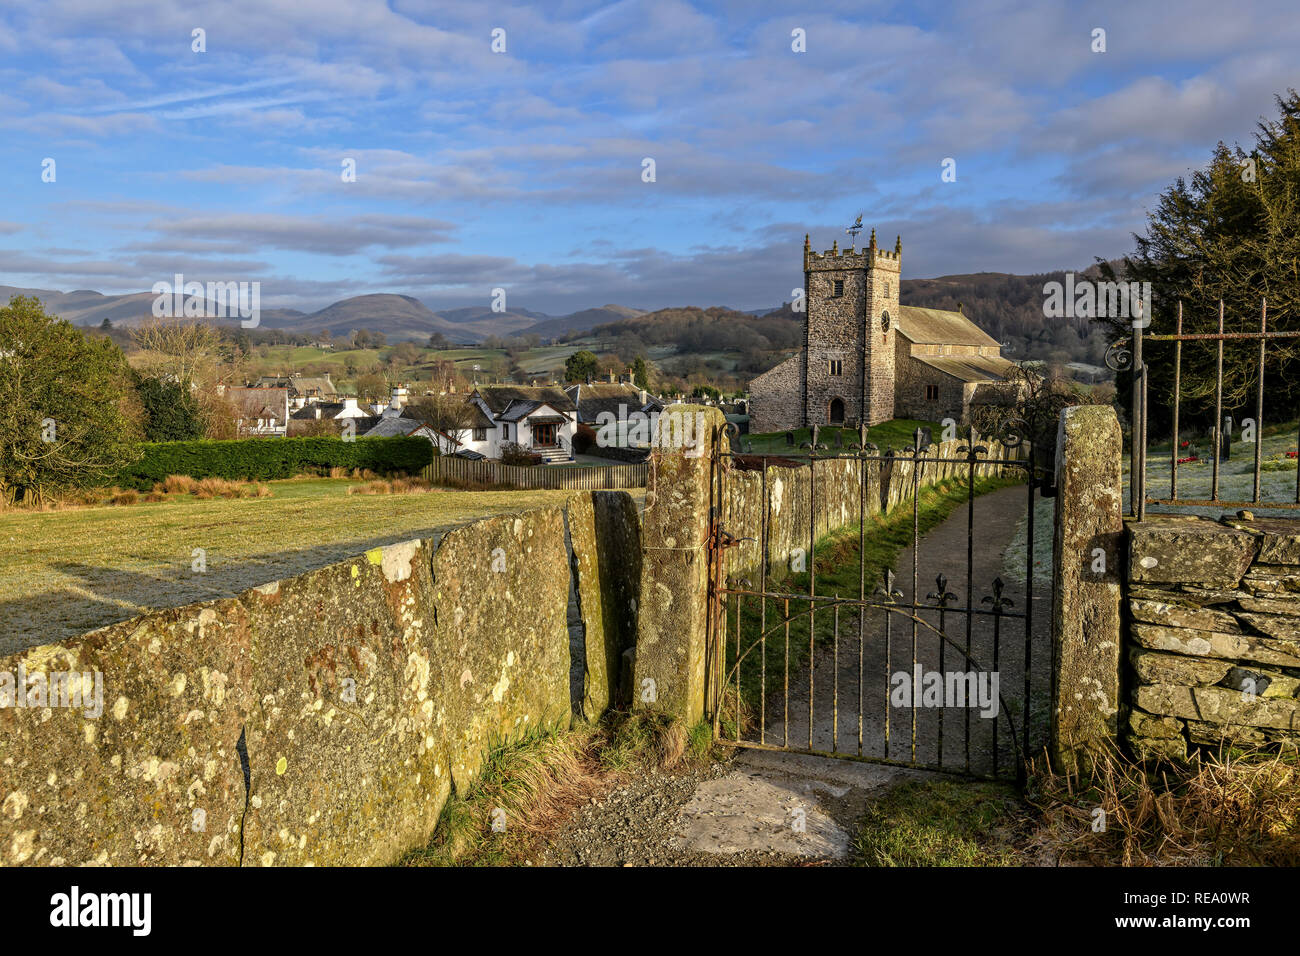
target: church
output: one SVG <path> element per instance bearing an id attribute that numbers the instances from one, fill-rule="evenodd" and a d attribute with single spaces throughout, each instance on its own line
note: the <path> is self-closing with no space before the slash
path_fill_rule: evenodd
<path id="1" fill-rule="evenodd" d="M 902 243 L 899 237 L 892 251 L 878 248 L 874 228 L 867 249 L 839 250 L 837 241 L 826 253 L 813 252 L 807 235 L 804 248 L 804 350 L 750 381 L 750 432 L 757 433 L 783 431 L 810 425 L 872 425 L 897 418 L 967 421 L 972 404 L 988 401 L 1003 405 L 1010 388 L 1005 378 L 1014 364 L 1000 355 L 1000 344 L 960 312 L 899 306 Z"/>

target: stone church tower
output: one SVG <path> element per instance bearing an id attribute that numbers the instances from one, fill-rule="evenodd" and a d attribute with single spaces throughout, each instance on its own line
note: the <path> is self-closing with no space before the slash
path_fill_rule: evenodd
<path id="1" fill-rule="evenodd" d="M 806 235 L 804 253 L 806 319 L 801 412 L 802 424 L 878 423 L 894 419 L 896 338 L 898 333 L 901 236 L 892 253 L 878 248 L 873 228 L 867 250 L 841 252 L 836 241 L 829 252 L 813 253 Z"/>

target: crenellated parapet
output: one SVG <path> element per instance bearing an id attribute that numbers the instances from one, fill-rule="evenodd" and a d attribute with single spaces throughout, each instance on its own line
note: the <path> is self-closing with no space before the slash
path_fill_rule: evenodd
<path id="1" fill-rule="evenodd" d="M 897 240 L 893 251 L 877 247 L 874 229 L 866 249 L 851 248 L 841 251 L 837 240 L 833 242 L 832 248 L 823 252 L 816 252 L 811 247 L 809 236 L 805 235 L 804 258 L 804 272 L 813 272 L 878 269 L 897 273 L 901 271 L 901 235 Z"/>

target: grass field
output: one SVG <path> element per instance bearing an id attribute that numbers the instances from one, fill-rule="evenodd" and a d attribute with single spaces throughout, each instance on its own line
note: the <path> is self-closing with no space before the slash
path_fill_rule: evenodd
<path id="1" fill-rule="evenodd" d="M 567 492 L 514 490 L 498 492 L 436 491 L 424 494 L 377 496 L 347 495 L 348 479 L 271 481 L 271 498 L 197 500 L 189 496 L 157 503 L 44 512 L 0 511 L 0 655 L 31 645 L 58 641 L 140 613 L 144 608 L 170 606 L 219 597 L 338 561 L 377 546 L 435 533 L 482 516 L 517 511 L 566 498 Z M 195 549 L 202 549 L 207 571 L 195 572 Z"/>
<path id="2" fill-rule="evenodd" d="M 1297 460 L 1285 454 L 1297 450 L 1297 422 L 1290 422 L 1265 429 L 1261 439 L 1261 504 L 1251 509 L 1265 511 L 1268 502 L 1295 502 L 1296 496 Z M 1218 496 L 1220 500 L 1249 501 L 1253 499 L 1254 442 L 1232 441 L 1230 458 L 1220 463 Z M 1178 465 L 1178 498 L 1183 499 L 1210 499 L 1213 477 L 1210 442 L 1202 438 L 1181 449 L 1178 457 L 1189 457 L 1194 449 L 1204 460 Z M 1155 498 L 1170 498 L 1171 475 L 1170 442 L 1149 442 L 1147 452 L 1147 496 Z M 1126 435 L 1123 462 L 1126 508 L 1129 491 L 1129 447 Z M 1221 508 L 1186 508 L 1180 507 L 1176 510 L 1216 516 L 1230 509 Z M 1168 509 L 1158 506 L 1148 506 L 1149 513 Z"/>
<path id="3" fill-rule="evenodd" d="M 938 423 L 918 420 L 899 419 L 872 426 L 868 431 L 868 440 L 876 444 L 882 451 L 902 449 L 913 443 L 915 429 L 930 427 L 933 441 L 940 441 L 942 429 Z M 742 449 L 757 454 L 807 454 L 800 446 L 810 440 L 810 428 L 794 429 L 794 445 L 787 444 L 785 431 L 741 436 Z M 842 433 L 845 450 L 857 440 L 857 432 L 837 427 L 824 427 L 819 433 L 819 441 L 827 446 L 828 452 L 840 451 L 836 443 L 837 437 Z"/>

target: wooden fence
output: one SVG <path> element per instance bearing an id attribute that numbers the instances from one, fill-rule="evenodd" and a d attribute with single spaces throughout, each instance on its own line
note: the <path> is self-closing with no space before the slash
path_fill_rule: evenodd
<path id="1" fill-rule="evenodd" d="M 595 490 L 646 487 L 649 463 L 602 466 L 513 466 L 491 461 L 474 461 L 454 456 L 435 457 L 422 473 L 424 478 L 434 482 L 462 482 L 489 485 L 504 485 L 518 488 L 562 490 Z"/>

